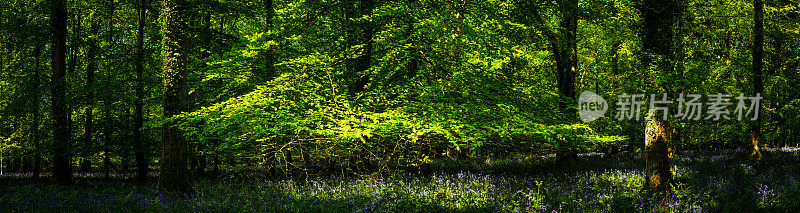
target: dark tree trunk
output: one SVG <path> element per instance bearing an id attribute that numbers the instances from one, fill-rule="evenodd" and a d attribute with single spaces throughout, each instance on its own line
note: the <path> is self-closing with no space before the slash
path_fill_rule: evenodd
<path id="1" fill-rule="evenodd" d="M 123 150 L 120 154 L 121 160 L 120 165 L 121 163 L 121 170 L 123 173 L 127 173 L 129 170 L 129 154 L 128 152 Z"/>
<path id="2" fill-rule="evenodd" d="M 611 49 L 612 58 L 611 61 L 611 72 L 613 76 L 612 83 L 613 88 L 618 88 L 618 85 L 617 76 L 619 76 L 619 49 L 621 45 L 621 42 L 617 41 L 619 42 L 615 42 Z"/>
<path id="3" fill-rule="evenodd" d="M 111 110 L 112 98 L 107 95 L 104 99 L 103 104 L 104 117 L 105 121 L 104 134 L 103 140 L 104 160 L 104 171 L 105 179 L 110 179 L 110 160 L 108 155 L 109 149 L 110 144 L 112 140 L 112 128 L 114 128 L 114 123 L 111 118 Z M 116 5 L 114 0 L 110 0 L 108 6 L 109 13 L 108 20 L 108 36 L 107 41 L 111 44 L 108 52 L 116 47 L 115 40 L 114 17 Z M 112 57 L 107 57 L 109 61 L 106 64 L 107 71 L 110 71 Z"/>
<path id="4" fill-rule="evenodd" d="M 771 52 L 772 55 L 770 71 L 769 70 L 768 75 L 776 75 L 780 69 L 784 60 L 783 55 L 784 57 L 783 36 L 779 34 L 775 36 L 771 39 L 773 42 L 774 51 Z M 785 135 L 786 130 L 782 128 L 784 122 L 784 118 L 778 113 L 769 113 L 771 119 L 775 121 L 775 128 L 777 133 L 777 137 L 775 137 L 775 144 L 777 144 L 781 147 L 787 146 L 786 133 Z M 780 98 L 774 94 L 770 96 L 779 98 L 773 98 L 765 102 L 767 104 L 767 108 L 773 108 L 781 110 L 782 106 Z"/>
<path id="5" fill-rule="evenodd" d="M 762 0 L 754 0 L 754 33 L 753 58 L 752 66 L 754 91 L 755 95 L 763 93 L 762 71 L 763 47 L 764 38 L 763 31 L 763 4 Z M 750 125 L 750 132 L 752 144 L 752 151 L 751 156 L 759 158 L 763 157 L 759 147 L 759 141 L 761 137 L 761 124 L 759 119 Z M 760 110 L 756 110 L 753 112 L 760 112 Z M 756 106 L 760 108 L 760 105 Z"/>
<path id="6" fill-rule="evenodd" d="M 87 108 L 86 108 L 84 113 L 85 119 L 84 123 L 83 144 L 81 170 L 83 172 L 89 172 L 91 169 L 91 165 L 88 160 L 91 154 L 91 147 L 93 143 L 92 132 L 93 134 L 93 107 L 95 103 L 95 95 L 94 91 L 95 87 L 95 72 L 96 68 L 95 55 L 95 47 L 96 43 L 94 39 L 91 39 L 87 51 L 87 60 L 88 62 L 86 74 L 86 83 L 85 92 Z M 99 25 L 92 22 L 91 23 L 90 31 L 92 35 L 97 35 Z"/>
<path id="7" fill-rule="evenodd" d="M 257 83 L 263 83 L 276 75 L 274 66 L 275 56 L 274 47 L 270 47 L 270 48 L 263 51 L 264 56 L 264 67 L 263 72 L 258 75 L 257 78 L 260 81 Z M 270 30 L 274 29 L 273 18 L 275 13 L 273 0 L 264 0 L 266 27 Z M 268 35 L 267 41 L 271 41 L 274 40 L 273 35 Z"/>
<path id="8" fill-rule="evenodd" d="M 144 58 L 144 29 L 146 14 L 146 0 L 138 0 L 138 5 L 137 10 L 138 16 L 138 20 L 136 48 L 136 69 L 135 84 L 136 98 L 134 102 L 135 113 L 134 118 L 133 137 L 134 135 L 134 149 L 137 167 L 137 180 L 140 184 L 146 182 L 148 169 L 147 162 L 145 158 L 145 151 L 143 145 L 142 129 L 143 125 L 143 105 L 142 101 L 144 98 L 143 82 Z"/>
<path id="9" fill-rule="evenodd" d="M 360 49 L 353 50 L 357 56 L 347 60 L 347 72 L 346 81 L 349 82 L 347 87 L 349 95 L 354 96 L 361 92 L 367 91 L 366 85 L 369 83 L 371 76 L 368 71 L 371 65 L 371 61 L 373 45 L 374 26 L 371 22 L 362 23 L 350 21 L 347 27 L 348 35 L 348 47 L 350 48 L 364 44 Z M 355 4 L 356 0 L 350 0 L 347 5 L 348 9 L 346 16 L 348 20 L 361 17 L 370 13 L 374 7 L 374 0 L 360 0 L 358 5 Z"/>
<path id="10" fill-rule="evenodd" d="M 104 111 L 105 115 L 104 116 L 106 123 L 104 130 L 104 140 L 103 144 L 104 154 L 104 171 L 106 179 L 110 179 L 109 168 L 110 170 L 110 160 L 108 154 L 110 145 L 112 141 L 112 135 L 113 133 L 112 128 L 114 125 L 113 120 L 111 116 L 111 110 L 110 103 L 106 102 L 104 105 Z"/>
<path id="11" fill-rule="evenodd" d="M 265 68 L 264 73 L 261 73 L 259 78 L 262 78 L 259 83 L 263 83 L 267 79 L 272 77 L 276 74 L 274 66 L 275 54 L 274 48 L 270 48 L 264 51 L 265 63 Z M 276 173 L 276 151 L 274 146 L 268 146 L 268 148 L 264 151 L 262 164 L 267 166 L 269 174 L 273 177 Z M 264 0 L 264 4 L 266 24 L 268 29 L 274 29 L 273 17 L 275 12 L 274 8 L 274 4 L 273 0 Z M 271 34 L 267 41 L 270 41 L 274 39 Z"/>
<path id="12" fill-rule="evenodd" d="M 673 26 L 677 9 L 676 1 L 672 0 L 643 0 L 640 9 L 640 13 L 643 19 L 642 50 L 643 48 L 642 63 L 644 68 L 655 67 L 662 73 L 667 73 L 674 72 L 672 64 L 670 60 L 674 51 L 672 47 L 673 43 Z M 671 173 L 669 170 L 669 146 L 671 130 L 666 122 L 658 119 L 657 116 L 653 116 L 650 120 L 646 121 L 645 130 L 645 153 L 646 159 L 645 174 L 646 188 L 650 190 L 663 190 L 667 189 L 671 180 Z M 656 92 L 666 92 L 667 85 L 657 85 Z"/>
<path id="13" fill-rule="evenodd" d="M 285 158 L 286 162 L 290 164 L 294 163 L 293 157 L 292 150 L 291 148 L 288 148 L 284 154 L 285 154 Z"/>
<path id="14" fill-rule="evenodd" d="M 266 166 L 268 169 L 268 173 L 273 177 L 276 173 L 276 156 L 275 149 L 273 148 L 269 148 L 264 151 L 262 158 L 262 164 Z"/>
<path id="15" fill-rule="evenodd" d="M 407 28 L 405 34 L 406 40 L 407 38 L 406 44 L 409 46 L 408 51 L 408 63 L 406 67 L 406 80 L 411 81 L 417 75 L 419 68 L 420 59 L 418 55 L 417 43 L 415 37 L 416 30 L 414 26 L 418 21 L 411 15 L 407 17 Z M 398 80 L 400 76 L 398 74 L 397 78 L 393 78 L 392 80 Z M 409 1 L 408 4 L 412 4 Z"/>
<path id="16" fill-rule="evenodd" d="M 34 68 L 33 81 L 34 88 L 32 91 L 32 105 L 31 107 L 33 119 L 31 128 L 33 145 L 34 145 L 34 154 L 33 177 L 34 180 L 38 180 L 40 176 L 41 172 L 41 162 L 40 139 L 39 125 L 40 123 L 40 115 L 39 110 L 41 97 L 40 92 L 41 85 L 40 80 L 39 72 L 40 68 L 40 58 L 42 49 L 42 45 L 37 45 L 35 49 Z"/>
<path id="17" fill-rule="evenodd" d="M 11 163 L 10 167 L 11 167 L 10 171 L 13 172 L 20 172 L 21 170 L 21 159 L 18 157 L 14 157 L 11 159 Z M 19 154 L 22 155 L 24 155 L 24 153 Z M 12 156 L 14 156 L 13 153 Z"/>
<path id="18" fill-rule="evenodd" d="M 107 139 L 104 145 L 103 163 L 104 173 L 104 179 L 106 180 L 110 180 L 110 174 L 111 166 L 109 152 L 110 152 L 109 147 L 109 142 Z"/>
<path id="19" fill-rule="evenodd" d="M 197 169 L 197 174 L 200 176 L 205 176 L 205 168 L 207 168 L 206 158 L 204 155 L 200 155 L 198 156 Z"/>
<path id="20" fill-rule="evenodd" d="M 187 94 L 186 85 L 187 72 L 186 65 L 185 36 L 183 32 L 186 28 L 185 15 L 185 0 L 164 0 L 164 34 L 163 38 L 164 66 L 164 86 L 163 105 L 164 117 L 168 118 L 181 113 L 187 109 L 186 98 Z M 158 180 L 158 191 L 162 193 L 189 193 L 193 192 L 187 168 L 187 145 L 182 131 L 170 123 L 164 123 L 162 137 L 162 147 L 160 163 L 161 171 Z"/>
<path id="21" fill-rule="evenodd" d="M 212 174 L 213 177 L 218 177 L 219 175 L 219 159 L 217 154 L 215 154 L 214 157 L 213 169 Z"/>
<path id="22" fill-rule="evenodd" d="M 556 41 L 551 41 L 551 47 L 556 61 L 557 71 L 557 85 L 561 100 L 559 103 L 561 109 L 565 109 L 569 120 L 576 120 L 577 117 L 575 85 L 575 78 L 577 71 L 577 44 L 576 37 L 577 33 L 578 11 L 578 0 L 564 0 L 559 3 L 559 8 L 564 15 L 560 23 L 560 39 Z M 577 153 L 571 141 L 565 141 L 565 143 L 559 146 L 558 152 L 556 156 L 556 164 L 561 165 L 568 165 L 577 159 Z"/>
<path id="23" fill-rule="evenodd" d="M 66 24 L 67 20 L 66 9 L 66 0 L 50 0 L 51 8 L 52 44 L 52 53 L 51 66 L 52 70 L 51 81 L 52 108 L 53 126 L 53 154 L 54 164 L 53 175 L 60 184 L 72 184 L 72 178 L 70 136 L 68 109 L 66 95 L 67 90 L 66 79 L 66 63 L 65 59 L 66 53 L 66 39 L 67 31 Z"/>
<path id="24" fill-rule="evenodd" d="M 23 172 L 27 173 L 32 172 L 32 166 L 33 162 L 31 157 L 29 153 L 28 155 L 25 155 L 24 160 Z"/>

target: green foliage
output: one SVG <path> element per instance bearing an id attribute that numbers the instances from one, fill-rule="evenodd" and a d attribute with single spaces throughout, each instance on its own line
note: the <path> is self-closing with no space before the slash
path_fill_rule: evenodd
<path id="1" fill-rule="evenodd" d="M 288 170 L 344 164 L 368 164 L 387 167 L 422 166 L 432 158 L 469 156 L 488 157 L 533 153 L 550 153 L 567 145 L 580 151 L 637 151 L 643 140 L 643 123 L 605 118 L 584 125 L 558 103 L 569 100 L 558 93 L 555 46 L 565 45 L 548 33 L 559 34 L 562 20 L 571 12 L 578 13 L 575 91 L 593 91 L 610 100 L 608 116 L 615 114 L 614 101 L 619 94 L 649 93 L 662 84 L 672 85 L 665 90 L 673 94 L 751 93 L 752 25 L 751 1 L 687 1 L 674 27 L 674 55 L 660 58 L 672 61 L 675 70 L 662 70 L 640 62 L 649 56 L 641 54 L 639 5 L 635 0 L 578 1 L 577 11 L 563 7 L 566 1 L 488 0 L 445 1 L 441 0 L 387 1 L 324 1 L 211 1 L 189 0 L 187 21 L 188 113 L 172 118 L 162 118 L 161 40 L 159 1 L 145 1 L 145 30 L 138 32 L 138 3 L 83 1 L 69 3 L 68 93 L 74 153 L 84 153 L 94 162 L 100 161 L 101 145 L 82 143 L 86 109 L 92 109 L 96 128 L 89 134 L 97 143 L 109 139 L 112 164 L 125 164 L 131 157 L 133 106 L 138 97 L 135 91 L 136 35 L 144 34 L 143 68 L 144 147 L 148 160 L 157 162 L 160 128 L 165 120 L 174 121 L 187 132 L 192 158 L 219 158 L 226 162 L 258 162 Z M 48 8 L 44 2 L 27 0 L 0 2 L 0 135 L 21 147 L 7 153 L 16 157 L 37 151 L 32 140 L 35 131 L 41 140 L 39 150 L 48 151 L 51 121 L 47 76 L 51 67 Z M 796 87 L 800 57 L 798 51 L 797 0 L 765 2 L 765 66 L 762 120 L 764 137 L 761 142 L 769 146 L 793 146 L 800 135 L 800 92 Z M 748 147 L 748 121 L 717 122 L 672 120 L 669 124 L 681 133 L 671 145 L 678 149 Z M 96 83 L 90 88 L 86 85 L 89 48 L 96 48 Z M 87 88 L 96 92 L 94 104 L 84 100 Z M 357 82 L 363 83 L 363 92 L 347 93 Z M 36 113 L 40 123 L 33 123 Z M 303 160 L 289 162 L 290 157 Z"/>

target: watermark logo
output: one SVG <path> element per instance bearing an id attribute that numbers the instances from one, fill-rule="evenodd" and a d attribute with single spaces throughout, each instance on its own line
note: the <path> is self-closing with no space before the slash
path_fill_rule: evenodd
<path id="1" fill-rule="evenodd" d="M 608 108 L 608 105 L 605 99 L 593 92 L 589 91 L 585 91 L 580 94 L 579 100 L 579 106 L 578 110 L 580 119 L 584 122 L 591 122 L 604 116 Z"/>
<path id="2" fill-rule="evenodd" d="M 659 117 L 663 120 L 667 120 L 670 110 L 670 106 L 677 107 L 677 112 L 672 117 L 684 120 L 709 120 L 718 121 L 722 119 L 729 120 L 733 117 L 740 121 L 747 117 L 751 120 L 757 120 L 759 116 L 760 103 L 763 98 L 759 92 L 752 97 L 747 97 L 742 93 L 735 97 L 729 94 L 723 94 L 719 93 L 707 95 L 679 93 L 676 100 L 670 100 L 667 93 L 658 95 L 654 94 L 647 96 L 643 94 L 622 94 L 617 96 L 617 101 L 615 107 L 614 119 L 621 120 L 641 120 L 642 105 L 648 106 L 646 118 L 647 120 L 660 113 Z M 601 96 L 589 91 L 585 91 L 580 95 L 578 108 L 581 120 L 585 122 L 590 122 L 605 116 L 608 107 L 606 102 Z M 727 108 L 735 106 L 732 112 Z M 702 102 L 703 96 L 708 101 Z"/>

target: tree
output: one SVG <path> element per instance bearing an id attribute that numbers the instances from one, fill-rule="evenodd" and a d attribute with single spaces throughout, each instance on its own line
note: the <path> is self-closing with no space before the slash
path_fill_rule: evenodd
<path id="1" fill-rule="evenodd" d="M 265 63 L 265 67 L 262 72 L 256 75 L 256 79 L 258 79 L 258 83 L 264 83 L 267 79 L 276 75 L 275 70 L 274 61 L 275 63 L 275 47 L 271 46 L 270 45 L 269 49 L 261 51 L 264 55 Z M 274 147 L 266 148 L 263 158 L 262 163 L 268 166 L 270 175 L 275 175 L 276 171 L 275 165 L 276 161 L 276 152 Z M 274 28 L 273 18 L 275 13 L 273 0 L 264 0 L 265 17 L 266 27 L 268 30 L 272 31 L 276 28 Z M 268 35 L 267 42 L 273 41 L 273 35 Z M 201 168 L 201 170 L 205 168 Z"/>
<path id="2" fill-rule="evenodd" d="M 560 11 L 563 16 L 560 25 L 560 40 L 554 39 L 550 41 L 551 48 L 556 62 L 557 72 L 557 87 L 562 100 L 559 104 L 561 109 L 566 109 L 568 119 L 575 120 L 577 113 L 577 108 L 574 107 L 576 103 L 575 82 L 575 77 L 577 73 L 577 39 L 578 4 L 578 0 L 562 0 L 559 4 Z M 556 164 L 568 164 L 577 158 L 577 153 L 570 144 L 564 144 L 558 151 L 556 158 Z"/>
<path id="3" fill-rule="evenodd" d="M 31 112 L 33 119 L 31 126 L 32 137 L 32 141 L 34 145 L 34 156 L 33 175 L 33 179 L 38 179 L 40 175 L 41 171 L 41 162 L 40 139 L 39 125 L 40 123 L 40 116 L 39 109 L 41 97 L 40 92 L 40 85 L 41 87 L 39 72 L 40 66 L 40 58 L 42 50 L 42 45 L 36 45 L 34 52 L 34 65 L 32 97 L 33 99 L 31 105 Z"/>
<path id="4" fill-rule="evenodd" d="M 70 142 L 70 132 L 68 110 L 66 95 L 67 89 L 66 78 L 66 39 L 67 31 L 66 24 L 67 20 L 65 0 L 51 0 L 51 14 L 52 34 L 51 85 L 52 107 L 53 126 L 54 166 L 53 174 L 58 182 L 64 184 L 72 184 L 72 176 Z"/>
<path id="5" fill-rule="evenodd" d="M 143 104 L 142 102 L 144 98 L 143 81 L 144 59 L 144 31 L 146 12 L 145 8 L 147 1 L 145 0 L 137 0 L 137 6 L 136 10 L 138 15 L 136 46 L 136 65 L 135 88 L 136 96 L 134 102 L 134 124 L 133 128 L 135 157 L 137 165 L 137 181 L 141 183 L 145 182 L 147 178 L 148 166 L 145 158 L 142 138 L 143 116 Z"/>
<path id="6" fill-rule="evenodd" d="M 187 71 L 186 65 L 185 36 L 184 32 L 186 28 L 185 17 L 185 0 L 164 0 L 163 48 L 164 56 L 164 67 L 163 74 L 164 78 L 163 111 L 164 118 L 170 118 L 185 111 L 187 107 L 186 99 L 187 93 L 186 87 Z M 158 180 L 158 191 L 164 193 L 191 193 L 192 189 L 187 168 L 187 145 L 182 130 L 177 127 L 172 126 L 172 122 L 164 122 L 162 129 L 161 171 Z"/>
<path id="7" fill-rule="evenodd" d="M 577 32 L 579 8 L 577 0 L 562 0 L 558 2 L 558 10 L 562 16 L 556 32 L 547 26 L 537 5 L 534 5 L 532 1 L 520 1 L 517 7 L 523 10 L 530 9 L 529 14 L 533 19 L 532 24 L 545 35 L 548 41 L 549 47 L 556 65 L 556 83 L 560 101 L 558 102 L 559 108 L 566 111 L 566 116 L 569 121 L 577 121 L 577 108 L 574 107 L 576 103 L 575 82 L 577 71 L 578 60 L 577 55 Z M 563 141 L 566 143 L 559 145 L 556 155 L 556 163 L 560 165 L 566 165 L 577 159 L 577 153 L 572 146 L 571 142 Z"/>
<path id="8" fill-rule="evenodd" d="M 257 74 L 256 79 L 261 83 L 275 76 L 275 46 L 271 46 L 267 49 L 263 50 L 264 58 L 264 69 L 260 70 L 263 71 Z M 275 14 L 274 4 L 273 0 L 264 0 L 263 4 L 265 12 L 266 29 L 272 31 L 273 34 L 275 29 L 274 24 L 273 18 Z M 267 44 L 274 40 L 273 35 L 267 35 Z M 207 28 L 211 28 L 208 25 Z"/>
<path id="9" fill-rule="evenodd" d="M 345 81 L 348 82 L 347 87 L 349 95 L 354 96 L 361 92 L 366 91 L 366 87 L 371 77 L 369 71 L 371 63 L 373 45 L 374 27 L 370 21 L 366 20 L 355 20 L 370 15 L 375 3 L 373 0 L 360 0 L 357 5 L 355 0 L 348 0 L 346 5 L 346 16 L 348 20 L 347 31 L 347 42 L 348 48 L 355 52 L 355 58 L 348 59 L 347 64 L 347 75 Z"/>
<path id="10" fill-rule="evenodd" d="M 92 168 L 88 162 L 92 151 L 87 147 L 91 147 L 93 143 L 92 137 L 93 129 L 93 108 L 95 100 L 94 96 L 96 63 L 95 58 L 95 51 L 96 43 L 94 39 L 91 39 L 86 55 L 88 63 L 86 73 L 86 85 L 85 90 L 86 104 L 87 106 L 84 113 L 85 118 L 84 125 L 83 143 L 82 158 L 82 166 L 81 170 L 85 171 Z M 90 26 L 92 35 L 96 35 L 99 27 L 99 25 L 91 21 Z"/>
<path id="11" fill-rule="evenodd" d="M 639 8 L 641 16 L 643 20 L 642 32 L 642 65 L 656 73 L 660 72 L 669 73 L 673 72 L 673 66 L 670 60 L 673 50 L 672 46 L 673 32 L 672 27 L 675 21 L 676 0 L 644 0 Z M 658 116 L 653 116 L 645 123 L 645 156 L 646 160 L 645 173 L 645 188 L 653 190 L 667 189 L 671 180 L 671 173 L 669 169 L 669 162 L 668 147 L 670 140 L 671 131 L 667 123 Z M 665 92 L 670 87 L 663 82 L 657 82 L 656 93 Z"/>
<path id="12" fill-rule="evenodd" d="M 762 0 L 754 0 L 754 41 L 752 55 L 753 53 L 752 69 L 754 94 L 758 95 L 763 93 L 764 88 L 762 80 L 763 50 L 764 37 L 763 32 L 763 4 Z M 759 158 L 763 157 L 759 147 L 759 142 L 761 135 L 761 123 L 759 119 L 750 125 L 750 131 L 752 146 L 752 151 L 751 155 Z M 756 113 L 762 110 L 755 110 Z M 760 108 L 760 105 L 756 106 Z"/>

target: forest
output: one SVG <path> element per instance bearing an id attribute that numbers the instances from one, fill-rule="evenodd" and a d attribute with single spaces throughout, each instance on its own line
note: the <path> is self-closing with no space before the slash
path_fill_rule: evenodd
<path id="1" fill-rule="evenodd" d="M 800 0 L 0 0 L 0 212 L 78 211 L 83 212 L 800 212 L 800 34 Z"/>

